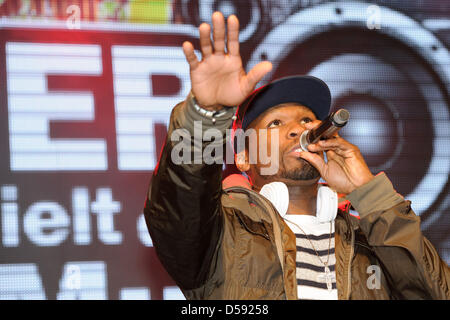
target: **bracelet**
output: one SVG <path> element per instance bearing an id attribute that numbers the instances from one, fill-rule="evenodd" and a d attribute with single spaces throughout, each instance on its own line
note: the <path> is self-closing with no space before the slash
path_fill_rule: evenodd
<path id="1" fill-rule="evenodd" d="M 227 111 L 226 107 L 220 110 L 212 111 L 204 109 L 198 105 L 198 103 L 194 95 L 191 92 L 191 96 L 193 100 L 194 104 L 194 109 L 200 114 L 205 117 L 210 118 L 214 125 L 216 121 L 216 118 L 219 118 L 226 114 L 228 110 Z"/>

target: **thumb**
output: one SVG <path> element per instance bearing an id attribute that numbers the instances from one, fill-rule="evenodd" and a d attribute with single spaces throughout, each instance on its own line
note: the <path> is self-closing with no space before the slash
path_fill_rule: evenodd
<path id="1" fill-rule="evenodd" d="M 254 89 L 258 82 L 268 73 L 272 70 L 272 63 L 268 61 L 263 61 L 254 66 L 248 73 L 246 79 L 247 77 L 247 91 L 250 92 Z"/>
<path id="2" fill-rule="evenodd" d="M 326 166 L 324 159 L 317 154 L 315 153 L 302 151 L 299 155 L 303 159 L 307 161 L 312 165 L 318 170 L 322 177 L 325 172 Z"/>

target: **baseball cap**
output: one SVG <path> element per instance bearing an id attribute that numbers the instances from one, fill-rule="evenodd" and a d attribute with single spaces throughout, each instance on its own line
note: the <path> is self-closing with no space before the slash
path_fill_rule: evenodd
<path id="1" fill-rule="evenodd" d="M 291 76 L 278 79 L 253 91 L 238 107 L 236 114 L 236 118 L 233 124 L 233 129 L 247 129 L 250 124 L 261 114 L 267 110 L 277 105 L 284 103 L 298 103 L 307 107 L 314 113 L 319 120 L 325 119 L 328 115 L 331 105 L 331 96 L 330 91 L 325 82 L 320 79 L 313 76 L 305 75 L 303 76 Z"/>

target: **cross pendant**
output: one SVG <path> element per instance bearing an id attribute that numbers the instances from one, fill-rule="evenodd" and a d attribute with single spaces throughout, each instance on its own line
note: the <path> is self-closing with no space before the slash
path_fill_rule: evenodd
<path id="1" fill-rule="evenodd" d="M 335 279 L 335 277 L 331 272 L 328 266 L 325 266 L 324 269 L 325 274 L 323 276 L 323 274 L 318 276 L 318 280 L 321 282 L 326 282 L 327 288 L 330 292 L 332 289 L 332 281 L 336 280 Z"/>

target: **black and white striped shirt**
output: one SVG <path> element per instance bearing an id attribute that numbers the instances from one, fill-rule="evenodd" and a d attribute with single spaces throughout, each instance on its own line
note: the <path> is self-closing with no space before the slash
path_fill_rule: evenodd
<path id="1" fill-rule="evenodd" d="M 330 239 L 330 223 L 320 223 L 315 216 L 305 215 L 292 215 L 288 214 L 284 217 L 286 222 L 296 236 L 296 244 L 297 248 L 296 261 L 296 270 L 298 297 L 299 299 L 330 300 L 337 300 L 336 276 L 335 271 L 335 255 L 334 222 L 331 222 L 331 242 Z M 324 263 L 327 263 L 327 258 L 330 272 L 331 290 L 328 290 Z M 319 256 L 318 257 L 309 240 L 312 242 Z"/>

